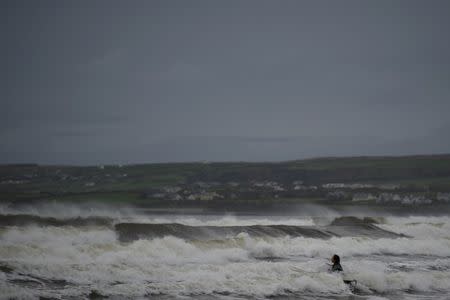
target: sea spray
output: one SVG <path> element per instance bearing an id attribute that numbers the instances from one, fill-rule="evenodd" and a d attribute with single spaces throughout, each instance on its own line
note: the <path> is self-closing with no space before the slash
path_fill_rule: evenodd
<path id="1" fill-rule="evenodd" d="M 450 292 L 450 239 L 445 230 L 450 224 L 448 217 L 423 218 L 417 217 L 386 217 L 382 224 L 373 225 L 397 233 L 405 233 L 412 237 L 391 237 L 373 238 L 369 236 L 355 236 L 309 237 L 286 234 L 253 235 L 244 231 L 237 230 L 223 236 L 205 240 L 177 237 L 171 234 L 152 238 L 143 238 L 121 243 L 114 225 L 124 221 L 124 216 L 119 216 L 110 224 L 87 224 L 82 226 L 68 223 L 56 226 L 37 222 L 19 226 L 3 225 L 0 231 L 0 288 L 5 296 L 27 299 L 39 297 L 74 298 L 87 297 L 93 292 L 106 296 L 133 298 L 159 296 L 196 298 L 200 296 L 218 298 L 224 297 L 265 298 L 291 297 L 334 298 L 359 293 L 361 297 L 393 297 L 402 299 L 408 295 L 421 295 L 437 298 Z M 167 221 L 175 220 L 184 226 L 198 227 L 243 228 L 254 226 L 272 232 L 272 228 L 322 227 L 307 217 L 286 219 L 286 225 L 281 219 L 268 216 L 227 216 L 220 218 L 189 216 L 163 216 L 132 214 L 125 217 L 132 221 L 141 220 L 136 224 L 155 224 L 159 226 Z M 328 258 L 335 253 L 341 255 L 344 274 L 330 274 L 327 270 Z M 358 279 L 358 289 L 353 292 L 343 283 L 342 279 Z M 101 213 L 79 216 L 73 215 L 56 218 L 60 220 L 95 218 Z M 358 224 L 347 224 L 349 233 L 358 231 Z"/>

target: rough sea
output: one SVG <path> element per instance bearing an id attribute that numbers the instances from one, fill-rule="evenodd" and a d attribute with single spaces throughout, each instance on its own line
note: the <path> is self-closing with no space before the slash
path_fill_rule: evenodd
<path id="1" fill-rule="evenodd" d="M 158 214 L 137 209 L 48 204 L 17 208 L 0 207 L 0 299 L 450 299 L 450 216 L 369 215 L 370 213 L 348 216 L 326 209 L 310 214 L 306 211 L 292 212 L 288 215 L 260 214 L 256 215 L 176 214 Z M 329 273 L 329 259 L 334 254 L 339 254 L 344 273 Z M 344 280 L 357 280 L 348 286 Z"/>

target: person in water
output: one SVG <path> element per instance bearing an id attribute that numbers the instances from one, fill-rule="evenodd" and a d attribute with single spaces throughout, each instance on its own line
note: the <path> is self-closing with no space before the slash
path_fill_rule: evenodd
<path id="1" fill-rule="evenodd" d="M 343 270 L 342 266 L 340 264 L 340 257 L 338 255 L 334 254 L 331 259 L 332 264 L 331 269 L 332 272 L 342 272 Z"/>

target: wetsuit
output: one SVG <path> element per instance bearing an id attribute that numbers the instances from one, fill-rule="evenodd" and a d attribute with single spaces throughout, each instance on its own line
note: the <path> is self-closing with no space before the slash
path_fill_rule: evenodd
<path id="1" fill-rule="evenodd" d="M 340 263 L 336 263 L 331 267 L 331 271 L 334 272 L 342 272 L 343 270 L 342 265 L 341 267 Z"/>

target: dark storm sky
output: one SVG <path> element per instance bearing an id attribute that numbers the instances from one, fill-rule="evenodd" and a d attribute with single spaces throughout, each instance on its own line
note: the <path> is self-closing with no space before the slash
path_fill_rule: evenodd
<path id="1" fill-rule="evenodd" d="M 391 155 L 450 152 L 450 1 L 208 1 L 30 1 L 1 1 L 1 68 L 0 163 L 28 162 L 82 164 L 207 160 L 219 161 L 240 160 L 285 160 L 316 156 L 367 155 Z"/>

